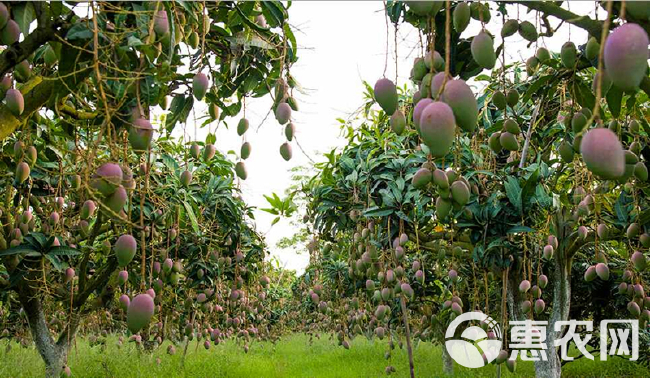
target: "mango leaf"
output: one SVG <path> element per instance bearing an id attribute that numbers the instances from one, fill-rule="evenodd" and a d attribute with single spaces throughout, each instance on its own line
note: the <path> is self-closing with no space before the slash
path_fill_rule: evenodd
<path id="1" fill-rule="evenodd" d="M 589 87 L 581 80 L 576 76 L 575 79 L 575 85 L 577 86 L 576 91 L 576 99 L 579 104 L 584 107 L 591 109 L 593 109 L 595 105 L 595 97 L 593 93 Z"/>
<path id="2" fill-rule="evenodd" d="M 262 11 L 270 26 L 279 26 L 284 24 L 284 21 L 289 17 L 281 2 L 277 1 L 265 1 L 261 3 Z"/>
<path id="3" fill-rule="evenodd" d="M 528 101 L 534 94 L 538 93 L 540 88 L 554 78 L 555 78 L 555 75 L 547 75 L 539 78 L 532 83 L 528 88 L 521 101 L 524 103 Z"/>
<path id="4" fill-rule="evenodd" d="M 24 237 L 24 241 L 35 249 L 40 251 L 47 247 L 47 238 L 42 233 L 38 233 L 34 232 L 36 233 L 31 233 Z"/>
<path id="5" fill-rule="evenodd" d="M 389 208 L 380 208 L 375 206 L 370 208 L 366 210 L 363 214 L 366 217 L 380 217 L 387 216 L 393 214 L 394 210 L 395 209 Z"/>
<path id="6" fill-rule="evenodd" d="M 52 265 L 57 271 L 61 271 L 63 267 L 59 258 L 55 255 L 48 255 L 50 254 L 44 256 L 49 260 Z"/>
<path id="7" fill-rule="evenodd" d="M 198 233 L 199 229 L 198 222 L 194 213 L 192 207 L 188 202 L 184 201 L 183 200 L 183 204 L 186 210 L 189 219 L 190 219 L 193 230 Z"/>
<path id="8" fill-rule="evenodd" d="M 89 39 L 93 37 L 93 32 L 89 29 L 88 29 L 86 25 L 82 23 L 77 23 L 69 29 L 67 34 L 66 39 L 70 41 L 78 39 Z"/>
<path id="9" fill-rule="evenodd" d="M 28 35 L 31 23 L 36 19 L 36 14 L 32 2 L 23 2 L 12 5 L 12 11 L 14 20 L 16 21 L 24 37 Z"/>
<path id="10" fill-rule="evenodd" d="M 619 117 L 621 110 L 621 104 L 622 100 L 623 92 L 615 86 L 612 86 L 607 93 L 605 97 L 606 97 L 607 103 L 610 111 L 613 117 L 615 118 Z"/>
<path id="11" fill-rule="evenodd" d="M 52 256 L 76 256 L 81 254 L 81 252 L 77 249 L 66 246 L 56 246 L 58 247 L 53 247 L 48 251 L 47 255 Z"/>
<path id="12" fill-rule="evenodd" d="M 506 194 L 510 202 L 515 208 L 517 212 L 521 214 L 522 208 L 522 190 L 517 179 L 511 176 L 510 175 L 504 185 L 506 190 Z"/>
<path id="13" fill-rule="evenodd" d="M 181 95 L 179 94 L 174 97 L 170 106 L 170 113 L 167 117 L 165 126 L 168 133 L 172 132 L 177 122 L 185 122 L 193 106 L 194 99 L 191 95 L 187 96 Z"/>
<path id="14" fill-rule="evenodd" d="M 19 246 L 12 247 L 0 252 L 0 256 L 8 256 L 20 254 L 38 253 L 37 251 L 30 246 L 26 245 L 17 245 Z"/>
<path id="15" fill-rule="evenodd" d="M 507 231 L 508 234 L 517 233 L 530 232 L 534 232 L 535 230 L 529 227 L 521 225 L 516 225 L 518 226 L 514 226 Z"/>
<path id="16" fill-rule="evenodd" d="M 139 39 L 133 35 L 132 35 L 127 38 L 127 43 L 129 47 L 137 47 L 143 45 L 143 42 Z"/>

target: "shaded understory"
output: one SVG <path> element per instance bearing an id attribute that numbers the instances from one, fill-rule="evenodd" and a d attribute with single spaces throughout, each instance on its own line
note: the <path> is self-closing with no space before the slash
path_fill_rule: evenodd
<path id="1" fill-rule="evenodd" d="M 76 348 L 71 350 L 69 363 L 74 377 L 187 377 L 306 378 L 332 378 L 337 377 L 364 378 L 385 376 L 384 369 L 389 363 L 398 370 L 391 377 L 408 377 L 408 362 L 405 350 L 394 349 L 391 360 L 387 361 L 383 357 L 387 347 L 387 340 L 373 342 L 360 338 L 355 339 L 350 350 L 345 350 L 327 338 L 315 339 L 311 346 L 306 336 L 296 334 L 282 339 L 275 347 L 269 343 L 252 343 L 248 355 L 234 342 L 214 346 L 206 351 L 201 344 L 197 350 L 195 341 L 190 344 L 184 368 L 182 364 L 182 348 L 178 346 L 176 355 L 170 356 L 166 354 L 167 343 L 152 354 L 139 354 L 132 342 L 117 348 L 117 338 L 109 337 L 105 349 L 99 346 L 91 348 L 85 339 L 78 339 Z M 616 358 L 604 362 L 581 359 L 563 367 L 563 377 L 635 377 L 650 376 L 650 371 L 635 363 Z M 44 364 L 34 347 L 22 348 L 16 343 L 7 354 L 6 348 L 7 342 L 3 340 L 0 344 L 0 377 L 43 377 Z M 442 377 L 442 359 L 439 347 L 421 343 L 416 345 L 414 352 L 416 372 L 417 377 Z M 495 366 L 490 366 L 480 369 L 465 369 L 455 365 L 456 372 L 455 377 L 495 377 Z M 519 361 L 517 374 L 511 374 L 504 368 L 503 377 L 534 377 L 534 368 L 532 364 Z M 158 357 L 162 362 L 157 364 Z"/>

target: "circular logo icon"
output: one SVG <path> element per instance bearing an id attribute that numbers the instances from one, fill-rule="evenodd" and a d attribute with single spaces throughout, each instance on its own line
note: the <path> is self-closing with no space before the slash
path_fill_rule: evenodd
<path id="1" fill-rule="evenodd" d="M 446 331 L 445 338 L 445 346 L 452 359 L 462 366 L 469 368 L 478 368 L 486 365 L 496 359 L 501 348 L 501 330 L 499 325 L 489 316 L 481 312 L 468 312 L 462 314 L 454 319 L 450 324 Z M 470 321 L 477 321 L 486 323 L 488 329 L 492 329 L 496 337 L 495 339 L 489 339 L 488 335 L 484 329 L 478 326 L 469 326 L 462 332 L 460 340 L 453 338 L 459 325 Z"/>

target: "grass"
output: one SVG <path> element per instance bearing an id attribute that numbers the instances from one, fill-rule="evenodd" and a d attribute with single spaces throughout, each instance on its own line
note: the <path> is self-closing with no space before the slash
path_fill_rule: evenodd
<path id="1" fill-rule="evenodd" d="M 115 337 L 110 337 L 104 350 L 100 347 L 91 348 L 85 340 L 78 340 L 76 349 L 72 350 L 69 361 L 73 377 L 184 377 L 263 378 L 371 378 L 382 377 L 386 366 L 391 363 L 397 370 L 391 377 L 408 377 L 408 362 L 405 348 L 394 350 L 390 362 L 384 359 L 384 353 L 387 349 L 387 341 L 370 341 L 360 338 L 355 339 L 350 350 L 343 349 L 327 338 L 315 339 L 310 346 L 307 336 L 296 334 L 283 338 L 275 347 L 269 343 L 252 343 L 248 354 L 244 353 L 242 346 L 231 341 L 205 350 L 202 345 L 196 348 L 196 341 L 190 344 L 184 366 L 182 362 L 182 348 L 177 348 L 177 354 L 171 357 L 166 354 L 167 343 L 152 354 L 139 353 L 131 342 L 118 349 Z M 650 371 L 635 363 L 616 358 L 601 363 L 596 357 L 596 361 L 580 359 L 563 367 L 563 377 L 637 377 L 650 376 Z M 10 351 L 6 352 L 6 342 L 0 342 L 0 377 L 39 377 L 44 375 L 44 365 L 34 347 L 23 348 L 13 343 Z M 443 377 L 440 347 L 425 343 L 419 343 L 414 350 L 416 377 Z M 455 377 L 495 377 L 496 367 L 492 365 L 479 369 L 466 369 L 455 364 Z M 503 377 L 534 377 L 533 364 L 519 361 L 516 374 L 511 374 L 504 368 Z"/>

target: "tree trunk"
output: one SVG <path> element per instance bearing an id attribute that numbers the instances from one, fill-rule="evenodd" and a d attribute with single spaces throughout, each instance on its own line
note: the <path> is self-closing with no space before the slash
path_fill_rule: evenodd
<path id="1" fill-rule="evenodd" d="M 40 299 L 37 292 L 26 284 L 22 284 L 18 292 L 19 294 L 19 299 L 27 316 L 28 321 L 32 337 L 37 349 L 45 364 L 45 377 L 59 377 L 66 361 L 70 343 L 74 338 L 78 324 L 78 315 L 72 315 L 69 324 L 61 334 L 57 342 L 54 341 L 49 331 Z"/>
<path id="2" fill-rule="evenodd" d="M 554 256 L 552 270 L 550 274 L 549 284 L 553 294 L 551 303 L 552 307 L 548 322 L 546 329 L 546 348 L 547 360 L 535 362 L 536 378 L 561 378 L 561 362 L 554 343 L 557 339 L 561 338 L 562 332 L 555 332 L 555 324 L 559 321 L 563 321 L 568 320 L 571 295 L 571 285 L 570 281 L 571 275 L 571 258 L 566 258 L 562 252 Z M 512 274 L 509 279 L 507 294 L 510 315 L 511 319 L 521 321 L 526 320 L 527 316 L 521 310 L 520 304 L 525 299 L 517 289 L 522 278 L 523 277 Z"/>
<path id="3" fill-rule="evenodd" d="M 551 278 L 552 282 L 553 298 L 552 307 L 546 331 L 546 340 L 548 359 L 547 361 L 539 361 L 535 363 L 536 375 L 539 378 L 557 378 L 561 377 L 561 362 L 558 354 L 557 349 L 554 345 L 555 340 L 560 339 L 562 335 L 562 330 L 555 332 L 555 324 L 559 321 L 568 321 L 571 296 L 571 258 L 561 257 L 557 256 L 554 260 L 554 267 Z"/>
<path id="4" fill-rule="evenodd" d="M 408 314 L 403 293 L 400 297 L 401 310 L 403 314 L 403 320 L 405 328 L 405 333 L 407 344 L 407 349 L 409 360 L 410 377 L 413 378 L 415 377 L 414 370 L 414 362 L 411 341 L 410 329 L 408 321 Z"/>
<path id="5" fill-rule="evenodd" d="M 442 352 L 443 370 L 445 375 L 449 376 L 453 376 L 454 372 L 453 360 L 452 359 L 448 352 L 446 347 L 442 344 Z"/>

